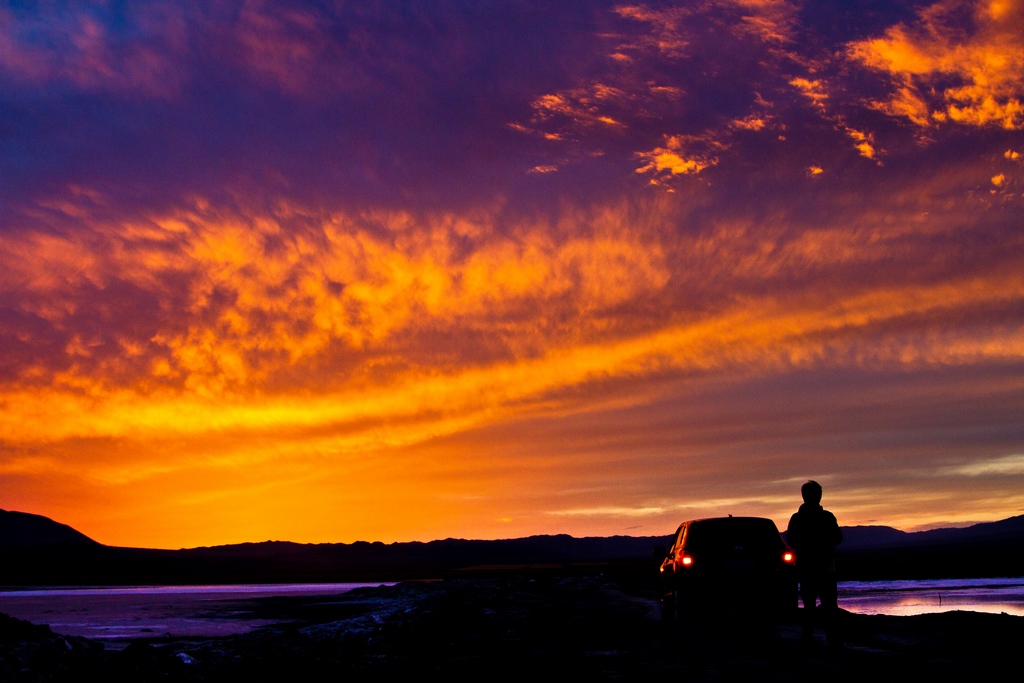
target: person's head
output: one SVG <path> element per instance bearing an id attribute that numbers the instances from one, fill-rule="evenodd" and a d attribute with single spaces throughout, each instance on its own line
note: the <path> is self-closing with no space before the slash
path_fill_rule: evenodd
<path id="1" fill-rule="evenodd" d="M 820 503 L 822 496 L 822 487 L 816 481 L 810 480 L 805 483 L 801 488 L 801 494 L 805 503 L 812 504 L 816 504 Z"/>

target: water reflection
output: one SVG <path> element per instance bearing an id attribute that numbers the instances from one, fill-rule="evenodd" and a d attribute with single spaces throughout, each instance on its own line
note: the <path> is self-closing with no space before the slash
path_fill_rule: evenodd
<path id="1" fill-rule="evenodd" d="M 38 624 L 48 624 L 56 633 L 98 639 L 116 647 L 134 638 L 172 637 L 209 637 L 241 634 L 277 621 L 255 617 L 247 601 L 262 598 L 284 596 L 326 596 L 342 594 L 359 587 L 384 585 L 377 583 L 295 584 L 269 584 L 95 588 L 51 588 L 0 592 L 0 612 Z"/>
<path id="2" fill-rule="evenodd" d="M 842 608 L 854 613 L 904 616 L 960 610 L 980 612 L 1003 613 L 1024 617 L 1024 578 L 998 578 L 994 579 L 950 579 L 910 581 L 843 582 L 839 584 L 839 601 Z"/>

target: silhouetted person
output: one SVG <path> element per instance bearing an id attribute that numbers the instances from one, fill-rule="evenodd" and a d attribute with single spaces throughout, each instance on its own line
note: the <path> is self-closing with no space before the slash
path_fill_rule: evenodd
<path id="1" fill-rule="evenodd" d="M 812 642 L 816 616 L 820 613 L 825 627 L 827 640 L 830 646 L 839 647 L 841 642 L 837 621 L 838 612 L 836 572 L 834 558 L 836 546 L 841 543 L 843 536 L 834 515 L 821 507 L 822 488 L 816 481 L 808 481 L 800 489 L 804 502 L 790 520 L 787 532 L 787 541 L 796 553 L 796 568 L 803 605 L 803 642 L 805 646 Z M 816 608 L 816 603 L 820 598 L 820 611 Z"/>

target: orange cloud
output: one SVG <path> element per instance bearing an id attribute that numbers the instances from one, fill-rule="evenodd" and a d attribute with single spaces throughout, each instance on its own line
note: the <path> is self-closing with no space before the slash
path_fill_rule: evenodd
<path id="1" fill-rule="evenodd" d="M 650 34 L 639 38 L 636 44 L 629 44 L 619 47 L 617 54 L 632 49 L 650 49 L 669 57 L 683 57 L 690 42 L 685 38 L 681 29 L 690 13 L 686 8 L 679 8 L 656 9 L 644 6 L 620 6 L 615 9 L 616 13 L 622 17 L 645 23 L 651 27 Z"/>
<path id="2" fill-rule="evenodd" d="M 828 98 L 828 94 L 822 81 L 817 79 L 813 80 L 801 77 L 791 79 L 790 84 L 796 88 L 816 106 L 821 107 Z"/>
<path id="3" fill-rule="evenodd" d="M 266 217 L 223 216 L 201 210 L 139 223 L 109 225 L 86 238 L 47 236 L 34 233 L 0 240 L 0 258 L 9 265 L 0 281 L 3 290 L 34 294 L 21 300 L 24 311 L 63 326 L 78 312 L 74 291 L 84 287 L 102 289 L 117 281 L 129 282 L 160 300 L 167 320 L 152 336 L 118 340 L 121 349 L 135 349 L 134 355 L 117 354 L 103 362 L 137 366 L 136 372 L 159 384 L 178 383 L 204 395 L 261 385 L 325 354 L 381 352 L 420 326 L 491 325 L 500 318 L 496 340 L 505 339 L 502 354 L 513 353 L 522 341 L 516 321 L 531 307 L 546 302 L 554 326 L 616 306 L 667 282 L 663 253 L 658 245 L 637 246 L 633 236 L 605 218 L 595 217 L 592 236 L 554 241 L 543 226 L 525 226 L 517 239 L 497 238 L 489 221 L 440 216 L 424 224 L 402 213 L 366 217 L 328 216 L 315 232 L 285 232 L 286 214 Z M 478 239 L 479 247 L 467 254 L 456 251 L 455 242 L 468 236 Z M 89 357 L 88 342 L 75 338 L 67 353 Z M 188 284 L 167 292 L 168 280 Z"/>
<path id="4" fill-rule="evenodd" d="M 337 433 L 312 439 L 346 452 L 406 444 L 468 428 L 537 401 L 546 401 L 568 389 L 614 377 L 641 377 L 671 370 L 708 371 L 740 366 L 754 373 L 774 372 L 784 367 L 842 364 L 871 367 L 977 362 L 983 359 L 1024 360 L 1024 342 L 1019 325 L 975 340 L 956 333 L 858 348 L 861 332 L 904 318 L 1024 299 L 1024 277 L 1017 273 L 926 286 L 863 291 L 837 300 L 777 301 L 773 299 L 740 300 L 735 306 L 694 322 L 663 326 L 649 332 L 610 341 L 548 347 L 541 356 L 440 372 L 426 369 L 410 372 L 375 386 L 342 384 L 321 396 L 160 392 L 143 395 L 131 388 L 113 390 L 95 387 L 87 394 L 58 387 L 51 389 L 7 389 L 1 398 L 8 407 L 0 420 L 0 439 L 10 443 L 50 442 L 73 438 L 118 437 L 150 438 L 235 432 L 289 434 L 288 430 L 330 426 Z M 804 247 L 805 259 L 836 252 L 835 247 Z M 226 457 L 231 465 L 248 458 L 240 452 Z M 383 434 L 379 428 L 382 421 L 395 423 Z M 138 474 L 137 462 L 124 465 Z"/>
<path id="5" fill-rule="evenodd" d="M 739 129 L 753 131 L 759 131 L 764 129 L 770 117 L 762 116 L 752 114 L 741 119 L 737 119 L 732 122 L 732 126 Z"/>
<path id="6" fill-rule="evenodd" d="M 75 236 L 7 235 L 0 237 L 0 288 L 26 311 L 70 332 L 60 359 L 42 357 L 0 387 L 0 475 L 26 481 L 62 482 L 118 498 L 146 491 L 148 498 L 123 503 L 158 518 L 157 504 L 175 509 L 194 542 L 246 540 L 274 533 L 299 539 L 431 536 L 428 527 L 414 533 L 386 503 L 400 493 L 456 534 L 466 491 L 487 491 L 473 514 L 513 519 L 516 531 L 539 531 L 555 517 L 592 532 L 615 515 L 666 520 L 692 510 L 715 510 L 715 500 L 734 500 L 774 515 L 773 494 L 718 496 L 688 502 L 583 496 L 564 506 L 529 510 L 496 489 L 497 481 L 539 486 L 537 472 L 569 457 L 557 449 L 543 457 L 502 459 L 500 440 L 457 448 L 436 445 L 535 419 L 559 422 L 652 403 L 667 386 L 835 369 L 887 372 L 1022 362 L 1024 329 L 1009 323 L 975 334 L 969 329 L 906 322 L 954 319 L 966 312 L 1016 305 L 1024 296 L 1021 271 L 1001 269 L 915 284 L 852 284 L 786 291 L 769 283 L 856 268 L 893 258 L 917 259 L 913 236 L 940 235 L 943 226 L 862 214 L 862 224 L 801 231 L 716 223 L 716 228 L 664 242 L 665 207 L 655 201 L 640 215 L 624 204 L 565 213 L 558 224 L 524 222 L 499 232 L 491 215 L 315 212 L 285 205 L 272 215 L 220 212 L 201 202 L 191 209 L 143 220 L 96 224 Z M 139 331 L 110 320 L 103 337 L 82 320 L 107 314 L 118 282 L 152 293 L 156 317 Z M 374 513 L 374 521 L 312 524 L 290 532 L 276 504 L 302 509 L 331 499 Z M 711 306 L 662 303 L 710 281 L 734 290 Z M 132 542 L 125 527 L 94 521 L 113 540 Z M 251 519 L 231 516 L 232 501 L 244 501 Z M 174 544 L 185 531 L 168 529 L 161 544 Z M 526 469 L 486 476 L 477 470 L 511 467 Z M 478 521 L 465 533 L 484 534 Z"/>
<path id="7" fill-rule="evenodd" d="M 786 0 L 732 0 L 732 4 L 739 8 L 743 14 L 741 24 L 746 30 L 768 43 L 786 43 L 791 40 L 793 27 L 798 9 L 797 5 Z"/>
<path id="8" fill-rule="evenodd" d="M 638 157 L 647 163 L 635 170 L 639 174 L 651 174 L 651 184 L 660 184 L 670 177 L 681 175 L 694 175 L 717 163 L 717 158 L 687 153 L 687 140 L 692 143 L 695 139 L 679 135 L 665 137 L 665 143 L 663 147 L 657 147 L 649 151 L 636 153 Z"/>
<path id="9" fill-rule="evenodd" d="M 985 126 L 994 125 L 1009 129 L 1024 128 L 1024 78 L 1024 36 L 1020 29 L 1024 16 L 1024 4 L 1016 0 L 977 1 L 945 0 L 921 11 L 917 22 L 911 25 L 902 24 L 889 28 L 883 37 L 855 42 L 849 45 L 848 54 L 854 60 L 891 76 L 895 87 L 891 99 L 873 102 L 875 107 L 891 115 L 905 118 L 920 126 L 932 125 L 933 121 L 950 120 L 964 125 Z M 959 19 L 963 11 L 969 11 L 974 19 L 969 29 Z M 946 87 L 937 85 L 949 77 L 958 80 L 958 84 Z"/>
<path id="10" fill-rule="evenodd" d="M 669 323 L 651 331 L 616 340 L 548 347 L 541 356 L 468 368 L 410 373 L 380 385 L 346 388 L 321 394 L 205 396 L 194 392 L 139 393 L 134 390 L 101 390 L 85 396 L 65 388 L 7 391 L 0 398 L 7 408 L 0 419 L 0 438 L 7 444 L 46 449 L 47 457 L 5 457 L 2 472 L 10 475 L 73 479 L 113 490 L 162 490 L 173 480 L 173 504 L 165 491 L 157 497 L 184 510 L 213 510 L 220 520 L 225 514 L 223 502 L 243 497 L 251 514 L 260 519 L 274 508 L 259 500 L 275 487 L 290 488 L 296 480 L 308 505 L 328 493 L 316 490 L 336 476 L 369 492 L 388 486 L 388 501 L 403 491 L 416 500 L 424 495 L 425 463 L 416 463 L 416 482 L 374 481 L 359 473 L 372 462 L 375 471 L 408 448 L 424 448 L 432 441 L 534 415 L 561 417 L 591 410 L 609 382 L 631 382 L 628 403 L 645 405 L 660 376 L 772 375 L 798 369 L 834 367 L 918 369 L 1023 360 L 1022 329 L 1015 326 L 974 338 L 957 332 L 911 335 L 884 331 L 895 322 L 1022 299 L 1024 280 L 1016 273 L 919 287 L 869 290 L 836 299 L 828 297 L 782 300 L 772 297 L 745 299 L 694 322 Z M 692 499 L 682 508 L 678 502 L 641 506 L 588 505 L 563 508 L 555 516 L 585 517 L 680 516 L 687 510 L 716 510 L 714 500 Z M 487 456 L 449 450 L 445 455 L 449 476 L 470 477 L 474 465 L 498 466 Z M 266 536 L 277 523 L 262 527 L 251 520 L 222 520 L 218 532 L 236 540 Z M 372 527 L 409 539 L 410 528 L 401 524 L 401 513 L 367 501 L 362 503 L 383 516 Z M 771 495 L 735 498 L 731 504 L 774 512 Z M 338 527 L 311 525 L 292 538 L 338 537 Z M 825 245 L 803 248 L 808 258 L 831 259 L 842 250 Z M 131 458 L 106 456 L 102 451 L 122 442 L 134 450 Z M 352 501 L 357 489 L 336 483 L 332 496 Z M 347 539 L 366 532 L 364 527 L 344 526 Z M 424 501 L 438 520 L 438 502 Z"/>
<path id="11" fill-rule="evenodd" d="M 639 42 L 645 47 L 652 47 L 668 57 L 680 57 L 685 55 L 689 42 L 686 37 L 686 23 L 713 9 L 721 9 L 729 13 L 737 13 L 739 21 L 736 25 L 738 32 L 772 43 L 782 43 L 790 40 L 797 6 L 785 0 L 728 0 L 719 7 L 695 6 L 662 9 L 645 6 L 620 6 L 615 10 L 620 16 L 649 24 L 651 28 L 651 35 Z"/>
<path id="12" fill-rule="evenodd" d="M 878 162 L 880 151 L 875 147 L 873 134 L 856 129 L 847 124 L 845 116 L 829 112 L 829 99 L 828 84 L 822 79 L 811 80 L 803 77 L 796 77 L 788 82 L 810 101 L 817 111 L 838 130 L 846 134 L 854 143 L 854 147 L 861 156 Z"/>
<path id="13" fill-rule="evenodd" d="M 599 314 L 661 292 L 671 280 L 662 246 L 643 232 L 622 232 L 621 212 L 591 217 L 592 235 L 555 242 L 546 230 L 523 229 L 516 241 L 494 235 L 466 257 L 452 249 L 455 236 L 491 233 L 486 221 L 439 217 L 421 225 L 404 213 L 376 215 L 368 225 L 338 214 L 327 219 L 321 233 L 281 235 L 281 217 L 229 218 L 195 212 L 140 225 L 112 226 L 102 249 L 55 238 L 3 239 L 4 289 L 19 287 L 37 296 L 22 305 L 58 325 L 72 324 L 71 292 L 78 287 L 103 287 L 117 279 L 155 288 L 177 270 L 191 282 L 179 303 L 163 298 L 170 316 L 150 339 L 116 329 L 118 348 L 113 355 L 88 363 L 104 340 L 72 335 L 64 354 L 80 359 L 60 372 L 39 367 L 35 388 L 13 384 L 4 389 L 0 439 L 13 443 L 83 438 L 191 435 L 232 430 L 277 430 L 367 424 L 369 431 L 329 437 L 349 451 L 380 442 L 379 421 L 412 420 L 388 430 L 392 444 L 418 442 L 431 435 L 453 433 L 522 405 L 604 377 L 640 376 L 670 368 L 701 371 L 738 365 L 758 369 L 825 362 L 831 346 L 854 331 L 908 316 L 976 307 L 1024 298 L 1024 283 L 1018 274 L 1000 274 L 927 286 L 859 291 L 825 299 L 743 299 L 698 320 L 677 325 L 668 317 L 638 329 Z M 692 259 L 695 277 L 762 278 L 865 262 L 894 253 L 873 231 L 844 229 L 812 231 L 781 243 L 741 230 L 715 232 L 678 247 Z M 890 348 L 876 346 L 855 351 L 865 362 L 911 364 L 1021 357 L 1018 329 L 980 341 L 951 336 Z M 502 353 L 488 357 L 464 345 L 461 358 L 449 360 L 445 349 L 405 347 L 404 337 L 425 333 L 438 325 L 469 331 L 480 328 L 509 344 Z M 285 379 L 292 368 L 316 364 L 327 370 L 347 356 L 342 376 L 322 382 L 317 395 L 292 396 Z M 550 316 L 565 316 L 566 326 L 543 323 Z M 388 369 L 388 356 L 398 353 L 406 360 Z M 117 386 L 113 380 L 128 373 L 129 384 Z"/>
<path id="14" fill-rule="evenodd" d="M 846 133 L 855 143 L 855 147 L 863 157 L 877 161 L 878 152 L 873 144 L 874 140 L 872 135 L 852 128 L 846 127 Z"/>

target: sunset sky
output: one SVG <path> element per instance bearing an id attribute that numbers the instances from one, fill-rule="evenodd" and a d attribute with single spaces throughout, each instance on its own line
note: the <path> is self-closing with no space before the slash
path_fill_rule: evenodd
<path id="1" fill-rule="evenodd" d="M 799 484 L 817 478 L 841 524 L 886 524 L 909 530 L 1024 513 L 1024 0 L 960 1 L 718 0 L 637 4 L 527 0 L 59 2 L 4 2 L 0 26 L 0 508 L 48 515 L 110 545 L 181 547 L 273 539 L 308 542 L 670 533 L 683 519 L 731 513 L 770 516 L 782 526 L 799 503 Z"/>

